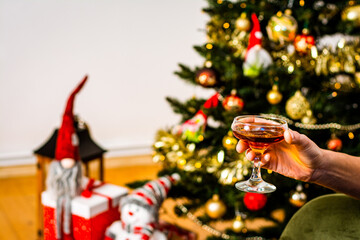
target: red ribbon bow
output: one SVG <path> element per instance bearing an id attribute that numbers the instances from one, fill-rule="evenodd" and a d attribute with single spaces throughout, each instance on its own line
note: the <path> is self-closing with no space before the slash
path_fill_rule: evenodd
<path id="1" fill-rule="evenodd" d="M 87 184 L 87 185 L 83 191 L 82 190 L 81 196 L 82 196 L 86 198 L 90 198 L 94 192 L 92 191 L 95 189 L 104 185 L 105 183 L 102 182 L 102 183 L 95 185 L 95 180 L 91 178 Z"/>
<path id="2" fill-rule="evenodd" d="M 217 107 L 219 102 L 219 98 L 220 94 L 218 93 L 216 93 L 208 99 L 204 104 L 203 107 L 209 109 L 207 108 Z"/>
<path id="3" fill-rule="evenodd" d="M 83 191 L 82 190 L 81 196 L 86 198 L 90 198 L 93 194 L 106 198 L 108 201 L 108 206 L 110 210 L 112 207 L 112 201 L 111 197 L 105 195 L 100 193 L 94 192 L 93 190 L 102 186 L 106 183 L 102 182 L 99 184 L 95 185 L 95 180 L 93 179 L 89 179 L 89 183 L 88 181 L 87 185 Z"/>

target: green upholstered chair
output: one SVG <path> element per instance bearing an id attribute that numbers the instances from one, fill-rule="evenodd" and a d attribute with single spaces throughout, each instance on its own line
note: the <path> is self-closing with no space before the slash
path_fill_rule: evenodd
<path id="1" fill-rule="evenodd" d="M 331 239 L 342 240 L 344 239 L 349 240 L 360 239 L 360 200 L 357 200 L 343 194 L 329 194 L 311 200 L 295 213 L 288 223 L 279 240 L 333 240 Z"/>

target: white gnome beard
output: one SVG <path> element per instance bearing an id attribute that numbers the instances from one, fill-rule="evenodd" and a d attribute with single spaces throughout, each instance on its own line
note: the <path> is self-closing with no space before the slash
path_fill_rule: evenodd
<path id="1" fill-rule="evenodd" d="M 248 77 L 257 77 L 261 72 L 262 71 L 270 66 L 273 62 L 271 57 L 269 53 L 259 45 L 257 45 L 248 50 L 247 54 L 246 59 L 243 64 L 244 75 Z"/>
<path id="2" fill-rule="evenodd" d="M 59 161 L 52 161 L 50 165 L 47 180 L 47 189 L 50 191 L 51 195 L 55 198 L 66 195 L 72 198 L 80 194 L 81 188 L 81 180 L 82 174 L 80 161 L 77 161 L 73 167 L 66 169 L 62 167 Z"/>
<path id="3" fill-rule="evenodd" d="M 245 63 L 251 65 L 256 65 L 257 68 L 261 68 L 264 69 L 270 66 L 272 63 L 273 62 L 271 57 L 269 53 L 259 45 L 256 45 L 248 51 Z"/>
<path id="4" fill-rule="evenodd" d="M 61 228 L 62 224 L 61 220 L 61 216 L 64 212 L 63 228 L 65 234 L 71 234 L 71 199 L 80 194 L 81 188 L 81 179 L 82 175 L 81 166 L 81 162 L 77 161 L 73 167 L 67 169 L 62 167 L 60 161 L 55 160 L 51 162 L 47 179 L 47 189 L 50 193 L 53 198 L 56 199 L 56 209 L 55 213 L 56 225 L 56 235 L 57 239 L 61 239 Z"/>

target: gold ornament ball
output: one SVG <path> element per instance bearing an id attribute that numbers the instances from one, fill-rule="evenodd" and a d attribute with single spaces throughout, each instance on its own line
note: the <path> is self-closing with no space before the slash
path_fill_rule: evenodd
<path id="1" fill-rule="evenodd" d="M 355 25 L 353 26 L 359 27 L 360 25 L 360 5 L 353 5 L 355 6 L 350 6 L 344 9 L 344 10 L 341 15 L 343 20 L 346 21 L 352 22 Z"/>
<path id="2" fill-rule="evenodd" d="M 229 131 L 229 133 L 223 138 L 222 143 L 225 149 L 230 150 L 234 150 L 236 146 L 237 142 L 236 138 L 233 135 L 231 131 Z"/>
<path id="3" fill-rule="evenodd" d="M 242 31 L 246 31 L 250 30 L 251 24 L 249 20 L 246 16 L 246 13 L 242 13 L 240 17 L 236 20 L 235 25 L 238 30 Z"/>
<path id="4" fill-rule="evenodd" d="M 243 220 L 240 215 L 238 217 L 237 215 L 232 224 L 232 230 L 237 233 L 239 233 L 244 229 L 245 225 L 244 221 Z"/>
<path id="5" fill-rule="evenodd" d="M 282 98 L 282 94 L 279 92 L 278 87 L 277 85 L 273 85 L 272 90 L 269 91 L 266 96 L 267 99 L 270 104 L 275 105 L 281 102 Z"/>
<path id="6" fill-rule="evenodd" d="M 301 207 L 305 204 L 307 200 L 307 195 L 301 190 L 303 189 L 301 185 L 298 185 L 295 192 L 292 193 L 289 200 L 290 204 L 296 207 Z"/>
<path id="7" fill-rule="evenodd" d="M 316 124 L 317 121 L 316 118 L 309 116 L 305 116 L 301 118 L 301 122 L 304 124 Z"/>
<path id="8" fill-rule="evenodd" d="M 288 15 L 286 11 L 284 15 L 282 12 L 278 12 L 277 14 L 271 17 L 266 28 L 270 41 L 271 40 L 278 43 L 283 44 L 286 42 L 290 42 L 294 40 L 297 30 L 298 25 L 296 20 L 289 14 Z"/>
<path id="9" fill-rule="evenodd" d="M 211 218 L 215 219 L 220 218 L 226 213 L 226 205 L 220 200 L 219 195 L 215 194 L 214 194 L 212 198 L 206 202 L 205 207 L 206 214 Z"/>
<path id="10" fill-rule="evenodd" d="M 314 117 L 312 112 L 309 108 L 309 110 L 307 110 L 305 116 L 304 115 L 301 119 L 301 122 L 304 124 L 315 124 L 317 121 L 315 117 Z"/>
<path id="11" fill-rule="evenodd" d="M 354 75 L 355 81 L 360 87 L 360 72 L 356 72 Z"/>
<path id="12" fill-rule="evenodd" d="M 153 162 L 157 163 L 158 162 L 163 162 L 165 160 L 165 156 L 162 154 L 154 154 L 152 160 L 153 158 Z"/>
<path id="13" fill-rule="evenodd" d="M 299 90 L 290 98 L 289 98 L 286 104 L 285 109 L 288 116 L 290 117 L 294 120 L 298 120 L 302 118 L 310 108 L 310 105 L 306 98 L 302 95 L 302 94 Z"/>

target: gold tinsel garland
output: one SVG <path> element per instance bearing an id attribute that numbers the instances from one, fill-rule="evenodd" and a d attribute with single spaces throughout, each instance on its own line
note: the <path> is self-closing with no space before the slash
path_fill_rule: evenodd
<path id="1" fill-rule="evenodd" d="M 192 172 L 197 170 L 204 169 L 209 173 L 213 174 L 218 177 L 220 183 L 224 185 L 230 185 L 242 179 L 249 174 L 249 170 L 251 163 L 245 159 L 245 155 L 237 153 L 234 145 L 232 149 L 226 149 L 220 150 L 215 154 L 209 154 L 209 149 L 197 149 L 195 143 L 188 143 L 182 139 L 180 135 L 174 134 L 165 130 L 158 130 L 155 142 L 153 146 L 154 151 L 153 156 L 153 161 L 161 163 L 166 167 L 176 167 L 187 172 Z M 229 157 L 234 160 L 230 162 L 224 161 L 225 156 Z"/>

